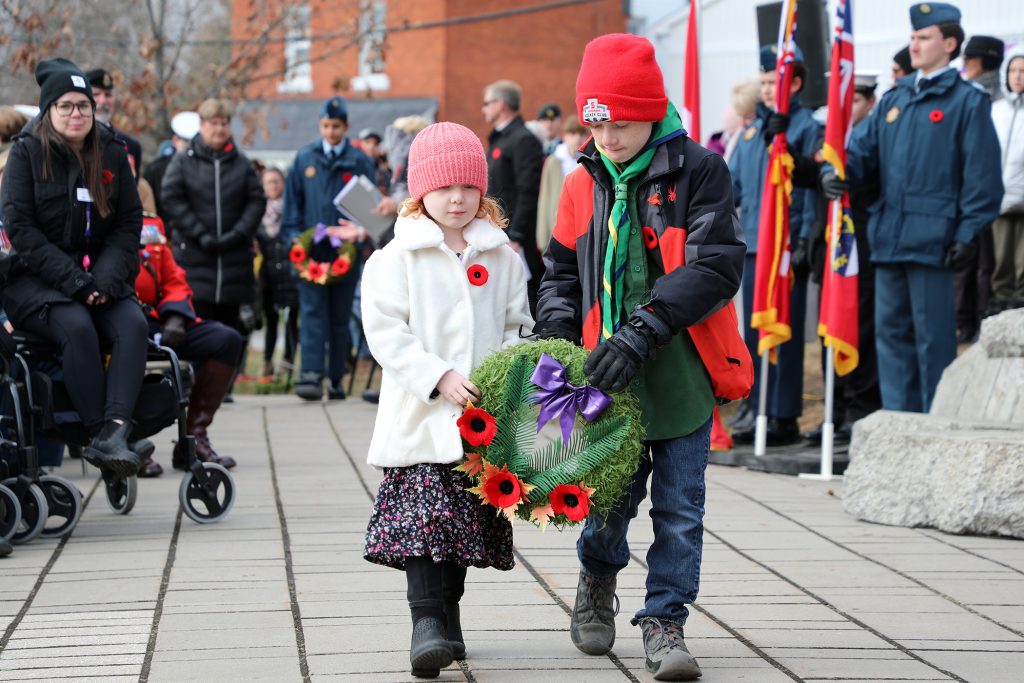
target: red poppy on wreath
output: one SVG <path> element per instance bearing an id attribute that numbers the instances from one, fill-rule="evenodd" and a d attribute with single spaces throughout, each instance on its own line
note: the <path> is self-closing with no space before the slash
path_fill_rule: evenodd
<path id="1" fill-rule="evenodd" d="M 583 520 L 589 513 L 590 497 L 596 490 L 587 487 L 581 482 L 579 486 L 570 484 L 559 484 L 549 495 L 552 511 L 556 514 L 565 514 L 570 521 L 578 522 Z"/>
<path id="2" fill-rule="evenodd" d="M 234 150 L 234 146 L 233 143 L 228 142 L 222 149 L 226 152 L 230 152 Z"/>
<path id="3" fill-rule="evenodd" d="M 325 265 L 314 261 L 310 261 L 308 267 L 307 272 L 309 279 L 314 281 L 326 275 L 326 270 Z"/>
<path id="4" fill-rule="evenodd" d="M 486 462 L 484 468 L 484 473 L 477 486 L 466 490 L 481 498 L 483 504 L 488 504 L 495 507 L 511 521 L 519 505 L 525 500 L 527 494 L 535 487 L 520 480 L 518 476 L 508 470 L 507 464 L 500 469 Z"/>
<path id="5" fill-rule="evenodd" d="M 289 258 L 293 264 L 301 264 L 306 258 L 306 251 L 301 245 L 297 244 L 290 249 Z"/>
<path id="6" fill-rule="evenodd" d="M 109 184 L 113 181 L 114 177 L 113 172 L 107 169 L 102 169 L 102 182 L 104 185 Z"/>
<path id="7" fill-rule="evenodd" d="M 457 422 L 462 438 L 472 446 L 477 447 L 490 445 L 498 431 L 495 418 L 485 411 L 469 404 Z"/>
<path id="8" fill-rule="evenodd" d="M 938 123 L 942 121 L 944 117 L 944 113 L 940 110 L 936 109 L 929 112 L 929 119 L 934 123 Z"/>
<path id="9" fill-rule="evenodd" d="M 478 286 L 484 285 L 488 280 L 489 274 L 486 268 L 479 264 L 474 264 L 467 269 L 467 275 L 471 284 Z"/>
<path id="10" fill-rule="evenodd" d="M 648 226 L 644 226 L 642 229 L 642 237 L 646 248 L 650 250 L 655 249 L 658 245 L 658 237 L 656 231 L 652 228 Z"/>
<path id="11" fill-rule="evenodd" d="M 333 261 L 331 265 L 331 273 L 336 276 L 343 276 L 349 272 L 351 265 L 350 260 L 344 256 L 340 256 Z"/>

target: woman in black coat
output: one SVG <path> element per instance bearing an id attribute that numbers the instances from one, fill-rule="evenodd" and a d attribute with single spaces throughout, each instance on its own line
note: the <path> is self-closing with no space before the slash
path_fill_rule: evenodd
<path id="1" fill-rule="evenodd" d="M 16 257 L 4 287 L 3 304 L 15 327 L 52 341 L 60 347 L 65 382 L 75 408 L 93 439 L 83 452 L 87 461 L 125 477 L 137 473 L 139 457 L 127 447 L 131 417 L 145 370 L 147 323 L 134 295 L 142 211 L 134 177 L 123 144 L 94 119 L 95 103 L 91 89 L 80 70 L 67 59 L 50 59 L 38 64 L 35 77 L 40 86 L 40 114 L 12 146 L 2 189 L 3 221 Z M 105 371 L 100 350 L 109 346 L 110 362 Z"/>
<path id="2" fill-rule="evenodd" d="M 193 288 L 196 314 L 238 328 L 240 306 L 252 306 L 255 297 L 254 258 L 254 238 L 264 215 L 265 201 L 262 185 L 250 160 L 238 151 L 231 139 L 229 109 L 222 101 L 211 99 L 203 102 L 199 109 L 200 133 L 192 139 L 187 150 L 177 153 L 168 166 L 162 185 L 162 204 L 173 228 L 173 251 L 176 262 L 185 270 L 189 285 Z"/>

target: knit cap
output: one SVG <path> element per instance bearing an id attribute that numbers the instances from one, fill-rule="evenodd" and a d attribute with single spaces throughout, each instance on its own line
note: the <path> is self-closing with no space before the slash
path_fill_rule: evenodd
<path id="1" fill-rule="evenodd" d="M 587 126 L 591 123 L 621 121 L 655 122 L 663 120 L 667 111 L 668 99 L 665 92 L 662 72 L 655 59 L 654 47 L 646 38 L 629 34 L 608 34 L 595 39 L 586 45 L 576 85 L 576 106 L 580 122 Z"/>
<path id="2" fill-rule="evenodd" d="M 55 58 L 39 62 L 35 70 L 35 78 L 40 87 L 39 108 L 44 113 L 51 104 L 64 94 L 73 91 L 83 93 L 95 104 L 93 92 L 83 72 L 72 62 L 63 58 Z"/>
<path id="3" fill-rule="evenodd" d="M 426 194 L 436 189 L 458 184 L 471 185 L 480 189 L 482 195 L 487 193 L 487 166 L 485 153 L 480 139 L 467 127 L 451 122 L 441 122 L 430 125 L 418 133 L 411 144 L 408 160 L 408 188 L 412 199 L 419 200 Z"/>

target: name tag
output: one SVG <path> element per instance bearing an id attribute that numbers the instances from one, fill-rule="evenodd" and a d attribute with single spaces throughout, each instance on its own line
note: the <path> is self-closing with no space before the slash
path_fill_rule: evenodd
<path id="1" fill-rule="evenodd" d="M 77 190 L 77 201 L 83 202 L 92 203 L 92 199 L 88 188 L 79 187 Z"/>

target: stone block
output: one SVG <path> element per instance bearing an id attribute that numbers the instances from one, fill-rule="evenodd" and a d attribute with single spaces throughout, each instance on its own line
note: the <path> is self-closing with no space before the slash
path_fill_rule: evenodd
<path id="1" fill-rule="evenodd" d="M 915 527 L 933 527 L 951 533 L 993 534 L 1024 538 L 1024 432 L 1006 423 L 976 423 L 927 415 L 880 411 L 855 424 L 850 463 L 843 482 L 843 507 L 851 514 L 861 519 L 884 524 Z"/>
<path id="2" fill-rule="evenodd" d="M 989 358 L 1019 358 L 1024 357 L 1024 307 L 1005 311 L 997 315 L 983 319 L 979 341 Z"/>

